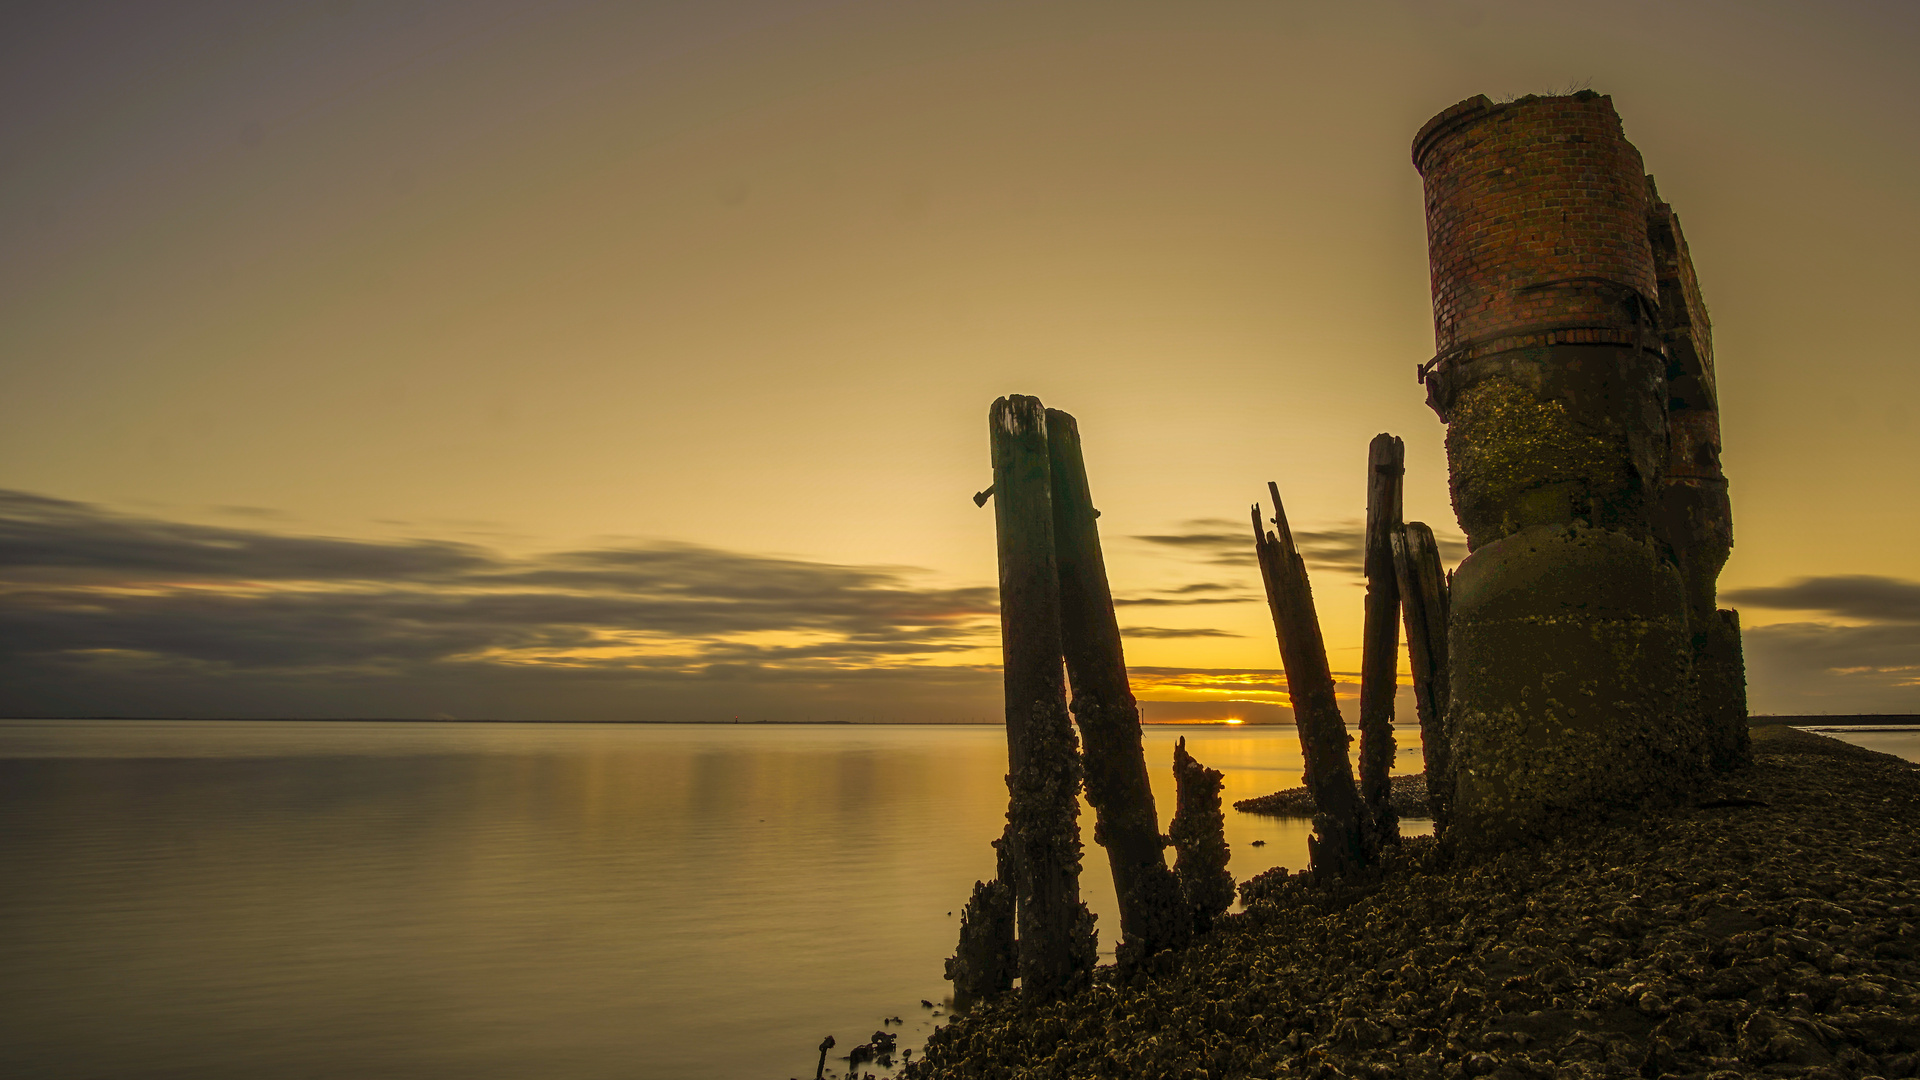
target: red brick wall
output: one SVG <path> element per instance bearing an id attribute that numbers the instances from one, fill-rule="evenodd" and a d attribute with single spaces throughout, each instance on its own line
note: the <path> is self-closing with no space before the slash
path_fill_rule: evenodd
<path id="1" fill-rule="evenodd" d="M 1585 92 L 1568 97 L 1536 97 L 1495 105 L 1482 96 L 1457 105 L 1431 120 L 1414 142 L 1414 162 L 1424 178 L 1437 351 L 1544 325 L 1618 325 L 1621 286 L 1653 301 L 1657 293 L 1647 233 L 1647 195 L 1640 155 L 1626 139 L 1609 97 Z M 1600 279 L 1548 287 L 1528 288 L 1566 279 Z"/>

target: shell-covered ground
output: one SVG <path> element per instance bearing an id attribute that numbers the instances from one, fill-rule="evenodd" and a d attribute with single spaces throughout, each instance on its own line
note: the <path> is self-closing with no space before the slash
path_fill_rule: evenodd
<path id="1" fill-rule="evenodd" d="M 1578 827 L 1555 841 L 1476 860 L 1451 859 L 1426 839 L 1411 841 L 1374 882 L 1331 889 L 1309 887 L 1301 877 L 1273 883 L 1246 913 L 1228 918 L 1201 943 L 1119 983 L 1111 967 L 1067 1001 L 1035 1007 L 1011 997 L 982 1006 L 934 1035 L 911 1077 L 1410 1077 L 1566 1080 L 1570 1078 L 1804 1076 L 1825 1080 L 1914 1077 L 1920 1041 L 1920 770 L 1903 761 L 1786 728 L 1755 731 L 1755 766 L 1721 781 L 1691 804 Z"/>
<path id="2" fill-rule="evenodd" d="M 1315 812 L 1313 800 L 1307 789 L 1303 786 L 1285 789 L 1269 795 L 1239 800 L 1233 804 L 1234 809 L 1245 812 L 1275 816 L 1294 816 L 1311 818 Z M 1403 819 L 1429 817 L 1425 772 L 1390 777 L 1389 802 L 1396 815 Z"/>

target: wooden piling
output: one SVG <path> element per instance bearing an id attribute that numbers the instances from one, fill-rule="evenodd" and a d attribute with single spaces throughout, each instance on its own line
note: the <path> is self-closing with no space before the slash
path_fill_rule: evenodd
<path id="1" fill-rule="evenodd" d="M 1392 728 L 1397 684 L 1400 602 L 1391 539 L 1401 525 L 1404 446 L 1399 438 L 1384 433 L 1375 437 L 1369 447 L 1367 512 L 1363 569 L 1366 583 L 1359 716 L 1360 735 L 1359 788 L 1375 833 L 1370 846 L 1377 848 L 1399 841 L 1398 821 L 1390 800 L 1390 772 L 1397 752 Z"/>
<path id="2" fill-rule="evenodd" d="M 1188 752 L 1184 736 L 1177 742 L 1173 756 L 1177 809 L 1168 831 L 1176 850 L 1176 871 L 1197 931 L 1209 930 L 1214 920 L 1227 912 L 1234 898 L 1235 884 L 1227 865 L 1231 854 L 1224 836 L 1224 813 L 1221 800 L 1224 778 L 1221 772 L 1198 763 Z"/>
<path id="3" fill-rule="evenodd" d="M 959 940 L 956 954 L 945 962 L 945 976 L 954 986 L 954 1008 L 963 1011 L 975 1003 L 999 996 L 1012 988 L 1017 969 L 1014 893 L 1007 882 L 997 879 L 989 882 L 976 882 L 972 895 L 962 908 Z"/>
<path id="4" fill-rule="evenodd" d="M 1048 408 L 1046 419 L 1063 650 L 1072 696 L 1071 710 L 1083 742 L 1083 765 L 1087 797 L 1096 814 L 1095 840 L 1106 848 L 1116 891 L 1123 939 L 1118 955 L 1126 961 L 1185 944 L 1191 929 L 1177 878 L 1167 865 L 1145 758 L 1138 705 L 1129 686 L 1121 638 L 1103 558 L 1077 424 L 1071 414 Z"/>
<path id="5" fill-rule="evenodd" d="M 1446 724 L 1449 694 L 1447 644 L 1449 591 L 1432 530 L 1426 524 L 1412 521 L 1391 535 L 1396 577 L 1402 601 L 1417 712 L 1421 728 L 1429 807 L 1436 824 L 1436 833 L 1444 836 L 1449 822 L 1453 786 L 1449 734 Z"/>
<path id="6" fill-rule="evenodd" d="M 1096 960 L 1091 914 L 1079 898 L 1080 845 L 1077 817 L 1081 776 L 1077 741 L 1067 712 L 1062 657 L 1061 620 L 1045 413 L 1038 398 L 1016 395 L 996 400 L 990 411 L 1006 716 L 1010 764 L 1008 830 L 1018 932 L 1019 968 L 1023 991 L 1043 998 L 1058 995 L 1084 980 Z"/>
<path id="7" fill-rule="evenodd" d="M 1276 484 L 1268 484 L 1275 508 L 1273 533 L 1263 530 L 1258 503 L 1252 507 L 1256 552 L 1272 614 L 1305 765 L 1305 784 L 1316 805 L 1315 836 L 1308 839 L 1311 868 L 1316 876 L 1343 876 L 1368 865 L 1372 856 L 1364 806 L 1357 789 L 1347 753 L 1350 740 L 1340 714 L 1306 570 L 1291 535 Z"/>

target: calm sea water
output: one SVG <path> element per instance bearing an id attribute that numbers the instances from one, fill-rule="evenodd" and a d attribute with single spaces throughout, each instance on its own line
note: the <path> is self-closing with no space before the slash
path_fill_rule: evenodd
<path id="1" fill-rule="evenodd" d="M 917 1046 L 941 1017 L 918 1003 L 945 999 L 941 960 L 952 951 L 959 907 L 975 879 L 990 875 L 1005 804 L 1005 739 L 998 727 L 726 726 L 0 721 L 0 1076 L 151 1078 L 496 1078 L 811 1077 L 820 1038 L 834 1034 L 841 1053 L 899 1015 L 902 1046 Z M 1162 816 L 1171 812 L 1171 746 L 1183 733 L 1197 758 L 1227 773 L 1227 801 L 1297 785 L 1301 762 L 1293 728 L 1149 728 L 1148 750 Z M 1235 876 L 1305 863 L 1306 822 L 1227 812 Z M 1109 957 L 1117 924 L 1103 852 L 1089 844 L 1085 890 Z M 1420 768 L 1415 732 L 1402 727 L 1401 771 Z"/>
<path id="2" fill-rule="evenodd" d="M 1844 727 L 1802 726 L 1801 729 L 1845 741 L 1879 752 L 1901 757 L 1910 761 L 1920 762 L 1920 727 L 1909 725 L 1870 726 L 1853 725 Z"/>
<path id="3" fill-rule="evenodd" d="M 988 726 L 769 726 L 0 721 L 0 1074 L 9 1077 L 458 1077 L 487 1078 L 812 1077 L 820 1038 L 835 1035 L 841 1054 L 899 1015 L 902 1046 L 917 1046 L 941 1018 L 918 1003 L 947 997 L 941 962 L 953 949 L 959 907 L 976 879 L 990 876 L 1006 799 L 1004 733 Z M 1197 758 L 1227 773 L 1227 801 L 1298 784 L 1301 761 L 1293 728 L 1149 728 L 1148 749 L 1162 816 L 1172 813 L 1171 744 L 1183 733 Z M 1306 823 L 1227 812 L 1236 876 L 1305 863 Z M 1118 921 L 1103 852 L 1089 843 L 1085 888 L 1109 958 Z M 1417 744 L 1399 762 L 1418 771 Z"/>

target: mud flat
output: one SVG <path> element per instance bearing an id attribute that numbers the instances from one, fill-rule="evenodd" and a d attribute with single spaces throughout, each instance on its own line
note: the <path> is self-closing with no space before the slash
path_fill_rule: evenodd
<path id="1" fill-rule="evenodd" d="M 1496 1080 L 1570 1080 L 1574 1078 L 1803 1076 L 1831 1080 L 1914 1077 L 1920 1047 L 1920 770 L 1905 761 L 1786 727 L 1754 730 L 1755 764 L 1684 805 L 1651 808 L 1631 819 L 1583 824 L 1561 838 L 1488 858 L 1451 860 L 1427 839 L 1413 840 L 1373 881 L 1329 889 L 1271 875 L 1248 884 L 1249 911 L 1227 918 L 1203 941 L 1121 981 L 1110 966 L 1076 996 L 1035 1010 L 1011 998 L 979 1007 L 934 1035 L 906 1075 L 923 1078 L 1076 1077 L 1492 1077 Z"/>

